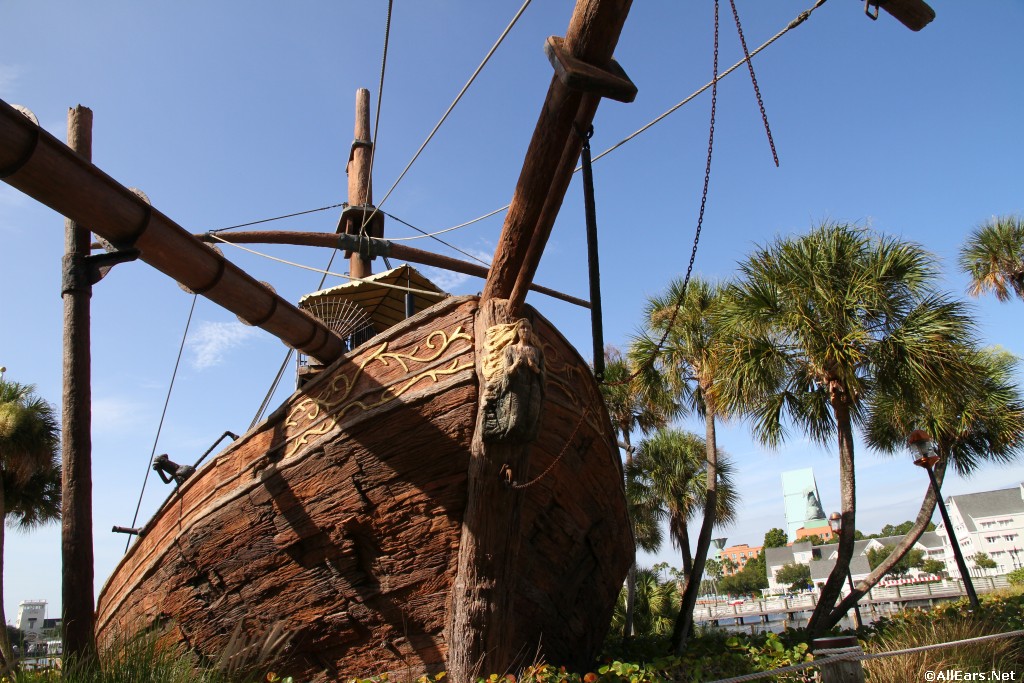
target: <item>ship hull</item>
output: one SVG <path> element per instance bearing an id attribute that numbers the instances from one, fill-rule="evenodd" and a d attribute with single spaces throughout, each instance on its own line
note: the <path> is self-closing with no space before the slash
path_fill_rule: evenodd
<path id="1" fill-rule="evenodd" d="M 383 674 L 411 677 L 444 670 L 453 585 L 457 573 L 479 387 L 473 334 L 478 298 L 460 297 L 446 300 L 363 344 L 287 400 L 277 411 L 192 476 L 164 504 L 108 580 L 98 599 L 97 637 L 104 644 L 155 630 L 161 642 L 216 660 L 231 644 L 274 637 L 278 644 L 275 671 L 310 681 Z M 546 363 L 545 396 L 539 436 L 530 447 L 529 472 L 516 474 L 514 485 L 523 487 L 519 552 L 515 559 L 514 630 L 524 666 L 538 658 L 579 667 L 588 666 L 599 647 L 632 555 L 632 539 L 622 490 L 621 465 L 609 421 L 590 370 L 566 340 L 544 318 L 530 312 Z"/>

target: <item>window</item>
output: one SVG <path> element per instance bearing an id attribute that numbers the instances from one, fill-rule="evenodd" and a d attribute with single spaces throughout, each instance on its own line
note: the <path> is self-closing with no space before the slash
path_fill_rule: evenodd
<path id="1" fill-rule="evenodd" d="M 985 536 L 985 541 L 989 543 L 994 543 L 999 540 L 1000 536 Z M 1007 540 L 1012 540 L 1009 538 L 1007 538 Z"/>
<path id="2" fill-rule="evenodd" d="M 1011 541 L 1017 538 L 1017 534 L 1007 534 L 1002 537 L 1007 541 Z"/>

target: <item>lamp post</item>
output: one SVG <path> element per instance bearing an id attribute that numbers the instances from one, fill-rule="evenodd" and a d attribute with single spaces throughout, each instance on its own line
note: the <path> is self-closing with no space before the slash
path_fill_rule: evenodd
<path id="1" fill-rule="evenodd" d="M 908 439 L 908 444 L 920 455 L 913 463 L 926 470 L 946 529 L 949 537 L 957 567 L 972 609 L 978 609 L 980 604 L 963 557 L 942 497 L 939 485 L 935 477 L 933 469 L 939 458 L 935 445 L 928 433 L 923 430 L 913 430 Z"/>
<path id="2" fill-rule="evenodd" d="M 842 518 L 840 512 L 833 512 L 828 519 L 829 525 L 834 534 L 838 536 L 842 527 Z M 859 629 L 863 624 L 862 618 L 859 609 L 859 603 L 855 602 L 854 607 L 854 628 Z M 852 594 L 854 590 L 854 585 L 852 580 L 852 576 L 849 566 L 847 569 L 847 579 L 850 592 Z"/>

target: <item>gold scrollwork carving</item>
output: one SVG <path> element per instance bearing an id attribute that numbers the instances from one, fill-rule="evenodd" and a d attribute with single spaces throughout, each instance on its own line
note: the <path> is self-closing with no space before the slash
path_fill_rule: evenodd
<path id="1" fill-rule="evenodd" d="M 290 457 L 313 438 L 326 434 L 336 427 L 340 419 L 352 409 L 367 411 L 395 400 L 421 381 L 427 378 L 436 384 L 440 378 L 474 367 L 473 358 L 461 364 L 458 356 L 445 365 L 427 369 L 380 388 L 378 400 L 368 402 L 351 398 L 360 376 L 372 362 L 388 367 L 393 363 L 399 364 L 405 373 L 409 373 L 414 364 L 435 363 L 459 341 L 466 342 L 467 346 L 457 349 L 458 354 L 473 346 L 473 341 L 460 324 L 450 335 L 445 330 L 433 330 L 422 343 L 423 353 L 418 355 L 422 346 L 418 345 L 409 353 L 388 352 L 388 342 L 383 343 L 362 360 L 352 374 L 336 374 L 318 396 L 304 398 L 292 408 L 284 424 L 289 429 L 307 427 L 292 442 L 285 456 Z"/>

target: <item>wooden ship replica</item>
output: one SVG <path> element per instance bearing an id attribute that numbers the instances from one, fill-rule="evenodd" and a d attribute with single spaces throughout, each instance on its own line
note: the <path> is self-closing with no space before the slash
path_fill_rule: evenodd
<path id="1" fill-rule="evenodd" d="M 630 102 L 637 90 L 611 57 L 631 2 L 627 0 L 578 0 L 565 38 L 549 37 L 545 49 L 555 70 L 489 270 L 383 241 L 383 220 L 370 198 L 368 93 L 360 92 L 349 172 L 349 202 L 336 233 L 224 233 L 222 239 L 347 248 L 356 282 L 309 295 L 298 308 L 258 282 L 169 218 L 47 133 L 23 113 L 0 100 L 0 179 L 103 237 L 111 254 L 91 256 L 93 270 L 136 257 L 289 344 L 308 360 L 300 370 L 300 388 L 278 409 L 196 472 L 168 470 L 180 483 L 114 571 L 98 598 L 95 629 L 101 643 L 147 631 L 206 658 L 216 658 L 238 632 L 251 639 L 278 634 L 287 641 L 277 672 L 304 680 L 332 680 L 385 672 L 405 678 L 445 670 L 458 683 L 492 672 L 509 671 L 538 659 L 582 667 L 593 663 L 632 557 L 633 542 L 623 491 L 621 465 L 612 427 L 591 368 L 551 324 L 523 302 L 532 280 L 580 154 L 583 139 L 602 96 Z M 376 253 L 487 277 L 481 296 L 447 297 L 409 265 L 373 276 L 368 265 Z M 884 7 L 891 12 L 918 0 L 893 0 Z"/>
<path id="2" fill-rule="evenodd" d="M 488 278 L 481 296 L 446 296 L 408 265 L 374 276 L 368 268 L 375 250 L 393 248 L 381 240 L 383 223 L 370 198 L 368 92 L 357 97 L 356 133 L 349 168 L 349 201 L 336 234 L 222 235 L 237 241 L 288 241 L 349 249 L 351 275 L 361 281 L 312 295 L 296 308 L 42 129 L 22 112 L 0 101 L 0 174 L 6 182 L 89 229 L 105 241 L 113 261 L 136 257 L 286 342 L 309 360 L 301 370 L 301 386 L 282 406 L 197 471 L 168 470 L 180 484 L 141 532 L 98 596 L 95 633 L 101 644 L 146 632 L 210 659 L 222 652 L 233 635 L 281 634 L 288 641 L 275 671 L 304 680 L 331 680 L 385 672 L 404 677 L 447 670 L 457 682 L 543 660 L 587 667 L 597 653 L 633 554 L 618 448 L 592 369 L 553 326 L 523 302 L 582 148 L 576 130 L 588 129 L 602 95 L 630 100 L 636 90 L 610 58 L 630 4 L 621 0 L 580 0 L 565 39 L 550 38 L 547 47 L 555 72 L 490 269 L 453 266 Z M 414 291 L 411 297 L 390 287 L 397 282 Z"/>

